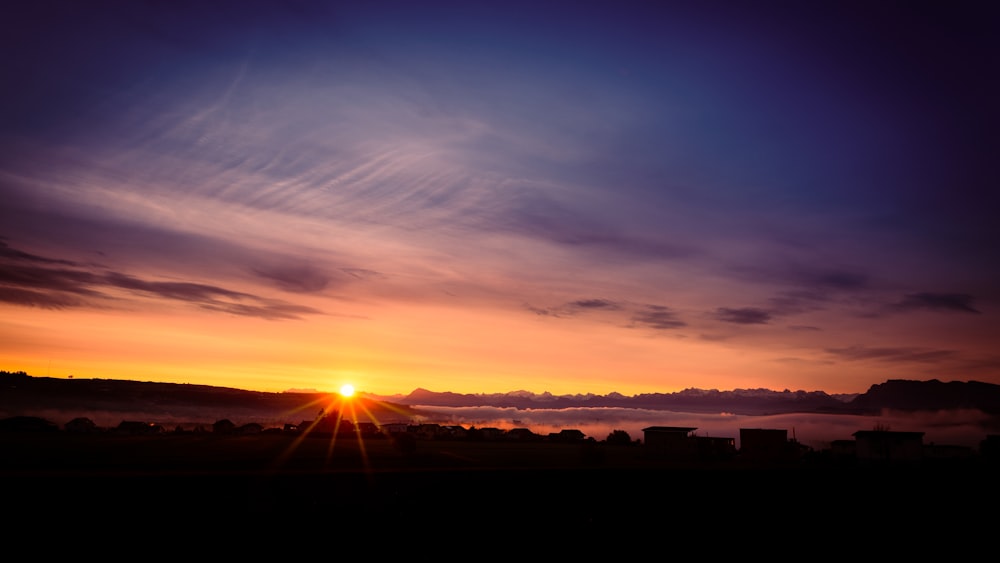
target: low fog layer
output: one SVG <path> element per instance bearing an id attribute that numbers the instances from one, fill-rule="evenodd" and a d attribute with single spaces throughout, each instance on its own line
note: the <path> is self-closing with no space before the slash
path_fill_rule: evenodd
<path id="1" fill-rule="evenodd" d="M 739 448 L 739 428 L 787 429 L 788 436 L 816 449 L 828 448 L 832 440 L 853 439 L 853 432 L 878 428 L 896 431 L 924 431 L 924 444 L 959 445 L 977 448 L 986 435 L 1000 433 L 1000 422 L 980 410 L 950 410 L 915 413 L 896 411 L 883 411 L 879 416 L 833 415 L 801 413 L 754 416 L 749 415 L 684 413 L 656 410 L 617 408 L 524 409 L 489 407 L 414 407 L 420 410 L 437 413 L 426 418 L 425 422 L 452 423 L 465 426 L 510 428 L 526 427 L 539 434 L 546 434 L 568 428 L 574 428 L 597 440 L 604 440 L 613 430 L 625 430 L 634 440 L 643 438 L 642 429 L 649 426 L 671 426 L 696 428 L 694 434 L 699 436 L 735 438 Z"/>
<path id="2" fill-rule="evenodd" d="M 578 429 L 591 438 L 603 442 L 613 430 L 625 430 L 633 440 L 643 440 L 642 429 L 651 426 L 693 427 L 697 436 L 734 438 L 739 449 L 739 428 L 786 429 L 789 437 L 815 449 L 827 449 L 833 440 L 852 439 L 854 431 L 878 429 L 924 432 L 924 444 L 969 446 L 975 448 L 990 434 L 1000 434 L 1000 419 L 976 409 L 943 410 L 919 413 L 885 410 L 878 416 L 835 414 L 795 413 L 757 416 L 753 415 L 688 413 L 659 410 L 618 408 L 519 409 L 508 407 L 432 407 L 413 405 L 422 415 L 411 418 L 378 419 L 377 424 L 391 422 L 456 424 L 468 427 L 527 428 L 538 434 L 545 435 L 565 429 Z M 282 427 L 286 424 L 297 424 L 315 417 L 313 410 L 281 413 L 245 410 L 202 412 L 194 409 L 184 412 L 152 415 L 139 412 L 35 409 L 30 411 L 0 412 L 0 417 L 20 415 L 38 416 L 62 426 L 74 418 L 86 416 L 102 428 L 113 428 L 125 419 L 159 423 L 169 432 L 177 428 L 190 429 L 198 425 L 209 426 L 215 421 L 227 419 L 238 425 L 255 422 L 267 427 Z"/>

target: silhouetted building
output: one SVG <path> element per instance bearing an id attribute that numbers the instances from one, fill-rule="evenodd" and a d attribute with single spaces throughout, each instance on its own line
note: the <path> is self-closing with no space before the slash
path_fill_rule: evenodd
<path id="1" fill-rule="evenodd" d="M 681 460 L 694 459 L 697 454 L 696 443 L 691 439 L 691 435 L 697 428 L 691 427 L 680 427 L 653 426 L 643 428 L 645 449 L 646 453 L 652 457 L 658 457 Z"/>
<path id="2" fill-rule="evenodd" d="M 99 431 L 98 427 L 96 425 L 91 419 L 84 417 L 78 417 L 66 423 L 64 426 L 65 431 L 72 433 L 91 433 Z"/>
<path id="3" fill-rule="evenodd" d="M 402 434 L 408 432 L 409 425 L 406 423 L 387 423 L 381 425 L 380 430 L 384 434 L 389 435 L 393 435 Z"/>
<path id="4" fill-rule="evenodd" d="M 249 435 L 260 434 L 263 430 L 262 424 L 250 422 L 252 423 L 247 423 L 235 428 L 235 433 L 242 435 Z"/>
<path id="5" fill-rule="evenodd" d="M 857 454 L 856 441 L 852 439 L 839 439 L 831 441 L 829 451 L 832 459 L 840 461 L 851 460 L 856 459 Z"/>
<path id="6" fill-rule="evenodd" d="M 161 425 L 153 423 L 141 421 L 121 421 L 115 430 L 116 433 L 137 435 L 158 434 L 163 433 L 164 429 Z"/>
<path id="7" fill-rule="evenodd" d="M 924 447 L 923 442 L 924 432 L 904 432 L 884 430 L 872 430 L 870 431 L 858 431 L 853 434 L 855 438 L 856 458 L 860 461 L 914 461 L 922 459 Z"/>
<path id="8" fill-rule="evenodd" d="M 583 432 L 577 429 L 563 429 L 556 433 L 551 433 L 549 436 L 551 440 L 559 442 L 577 443 L 585 440 L 586 436 Z"/>
<path id="9" fill-rule="evenodd" d="M 737 454 L 737 450 L 735 444 L 735 439 L 730 437 L 716 437 L 694 436 L 688 439 L 693 440 L 695 444 L 695 452 L 696 458 L 700 461 L 720 461 L 733 459 Z"/>
<path id="10" fill-rule="evenodd" d="M 227 419 L 222 419 L 217 421 L 213 425 L 213 433 L 220 434 L 231 434 L 235 432 L 236 426 L 233 422 Z"/>
<path id="11" fill-rule="evenodd" d="M 507 431 L 505 435 L 505 439 L 512 441 L 537 441 L 541 439 L 540 435 L 536 434 L 528 428 L 512 428 Z"/>
<path id="12" fill-rule="evenodd" d="M 460 425 L 446 425 L 441 428 L 444 437 L 450 439 L 466 439 L 469 435 L 469 430 Z"/>
<path id="13" fill-rule="evenodd" d="M 741 459 L 757 462 L 787 461 L 792 459 L 798 454 L 794 443 L 789 443 L 787 430 L 779 429 L 745 428 L 740 428 L 740 447 L 739 454 Z"/>

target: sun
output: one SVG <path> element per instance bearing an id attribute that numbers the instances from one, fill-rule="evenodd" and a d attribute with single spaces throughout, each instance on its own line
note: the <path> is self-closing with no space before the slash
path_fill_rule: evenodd
<path id="1" fill-rule="evenodd" d="M 340 395 L 345 398 L 353 396 L 355 392 L 355 389 L 353 385 L 349 383 L 344 383 L 340 388 Z"/>

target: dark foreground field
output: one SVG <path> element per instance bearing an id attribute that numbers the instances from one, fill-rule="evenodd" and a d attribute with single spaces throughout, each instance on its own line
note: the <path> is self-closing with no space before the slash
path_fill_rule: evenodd
<path id="1" fill-rule="evenodd" d="M 495 526 L 538 532 L 555 529 L 602 532 L 694 528 L 728 534 L 750 529 L 778 534 L 857 534 L 859 530 L 896 529 L 925 530 L 924 542 L 934 538 L 968 542 L 996 522 L 989 515 L 999 509 L 997 468 L 980 462 L 863 467 L 855 464 L 801 464 L 752 466 L 733 461 L 688 465 L 649 459 L 640 446 L 420 441 L 408 452 L 387 439 L 365 440 L 281 435 L 229 436 L 187 434 L 154 436 L 76 435 L 60 433 L 2 434 L 0 463 L 5 515 L 111 527 L 141 521 L 163 526 L 196 520 L 204 525 L 224 523 L 309 523 L 343 530 L 401 526 Z"/>

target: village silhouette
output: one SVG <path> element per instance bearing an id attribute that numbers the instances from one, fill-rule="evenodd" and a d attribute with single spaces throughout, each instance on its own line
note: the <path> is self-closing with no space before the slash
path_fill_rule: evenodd
<path id="1" fill-rule="evenodd" d="M 819 450 L 803 445 L 782 428 L 739 427 L 738 437 L 701 436 L 695 427 L 648 426 L 637 437 L 618 429 L 599 440 L 571 427 L 543 434 L 526 427 L 502 428 L 419 422 L 374 422 L 353 418 L 349 412 L 326 408 L 299 422 L 270 426 L 255 422 L 236 424 L 225 418 L 211 423 L 175 426 L 130 418 L 106 428 L 81 415 L 60 425 L 42 416 L 16 416 L 0 419 L 0 475 L 6 483 L 5 507 L 20 514 L 47 517 L 54 513 L 84 510 L 100 516 L 172 512 L 207 515 L 217 519 L 297 515 L 351 527 L 366 519 L 447 520 L 459 513 L 475 513 L 479 523 L 509 524 L 514 517 L 522 525 L 570 524 L 584 530 L 619 525 L 682 524 L 685 519 L 712 521 L 720 514 L 775 510 L 790 511 L 785 527 L 810 526 L 838 507 L 852 510 L 852 525 L 882 526 L 888 521 L 919 527 L 932 520 L 940 530 L 958 533 L 978 511 L 996 508 L 1000 499 L 1000 435 L 986 434 L 977 447 L 924 443 L 924 432 L 898 431 L 879 426 L 857 430 Z"/>

